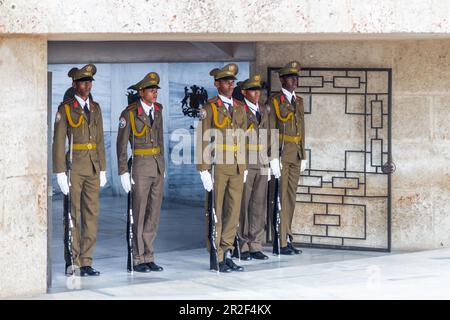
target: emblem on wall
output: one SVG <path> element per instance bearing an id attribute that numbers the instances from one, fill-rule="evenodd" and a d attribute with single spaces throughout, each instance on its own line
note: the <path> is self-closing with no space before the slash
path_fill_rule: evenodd
<path id="1" fill-rule="evenodd" d="M 199 118 L 199 111 L 201 107 L 206 103 L 208 99 L 208 95 L 206 90 L 202 87 L 200 87 L 194 84 L 195 85 L 190 86 L 190 90 L 186 86 L 184 90 L 185 95 L 181 102 L 182 106 L 181 106 L 183 114 L 188 117 Z"/>

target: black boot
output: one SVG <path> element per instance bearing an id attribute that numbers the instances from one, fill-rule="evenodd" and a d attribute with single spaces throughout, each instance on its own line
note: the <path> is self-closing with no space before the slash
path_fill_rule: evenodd
<path id="1" fill-rule="evenodd" d="M 260 251 L 256 251 L 258 252 L 251 252 L 250 254 L 253 259 L 262 260 L 267 260 L 269 257 Z"/>
<path id="2" fill-rule="evenodd" d="M 142 263 L 140 264 L 139 264 L 133 267 L 133 270 L 137 272 L 146 273 L 151 272 L 151 270 L 146 263 Z"/>
<path id="3" fill-rule="evenodd" d="M 151 263 L 147 263 L 147 265 L 150 269 L 152 271 L 163 271 L 163 267 L 157 265 L 153 262 L 149 262 Z"/>
<path id="4" fill-rule="evenodd" d="M 233 271 L 244 271 L 244 269 L 243 267 L 236 264 L 235 264 L 231 258 L 226 258 L 225 261 L 226 265 Z"/>
<path id="5" fill-rule="evenodd" d="M 285 247 L 281 247 L 280 250 L 280 254 L 283 255 L 293 255 L 295 254 L 294 251 L 293 251 L 287 246 Z"/>
<path id="6" fill-rule="evenodd" d="M 228 266 L 224 261 L 220 262 L 219 263 L 219 272 L 222 273 L 228 273 L 232 272 L 232 269 L 229 267 Z"/>
<path id="7" fill-rule="evenodd" d="M 287 246 L 296 254 L 300 254 L 303 252 L 299 249 L 295 248 L 292 244 L 292 242 L 288 242 L 288 245 Z"/>
<path id="8" fill-rule="evenodd" d="M 80 276 L 99 276 L 100 274 L 101 273 L 90 266 L 84 266 L 80 268 Z"/>
<path id="9" fill-rule="evenodd" d="M 241 255 L 241 260 L 247 261 L 252 259 L 252 256 L 250 252 L 246 251 L 244 252 L 242 252 Z"/>

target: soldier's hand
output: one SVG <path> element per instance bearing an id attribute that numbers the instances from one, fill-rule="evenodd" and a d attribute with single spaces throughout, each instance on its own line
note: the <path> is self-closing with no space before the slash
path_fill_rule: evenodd
<path id="1" fill-rule="evenodd" d="M 244 173 L 243 178 L 243 182 L 246 183 L 248 172 L 248 170 L 245 170 Z"/>
<path id="2" fill-rule="evenodd" d="M 134 185 L 134 181 L 131 179 L 130 178 L 130 174 L 127 172 L 121 175 L 120 174 L 121 182 L 122 186 L 125 192 L 127 193 L 131 191 L 131 186 L 132 182 Z"/>
<path id="3" fill-rule="evenodd" d="M 212 178 L 210 172 L 207 170 L 203 170 L 205 171 L 200 171 L 200 176 L 204 187 L 207 192 L 210 192 L 213 188 Z"/>
<path id="4" fill-rule="evenodd" d="M 307 166 L 308 160 L 301 160 L 301 172 L 305 171 L 305 170 Z"/>
<path id="5" fill-rule="evenodd" d="M 104 187 L 106 185 L 107 181 L 106 175 L 106 171 L 100 171 L 100 187 Z"/>
<path id="6" fill-rule="evenodd" d="M 57 182 L 61 190 L 64 195 L 68 195 L 69 191 L 69 186 L 67 176 L 65 172 L 61 172 L 63 173 L 58 173 L 56 174 L 57 178 Z"/>
<path id="7" fill-rule="evenodd" d="M 279 160 L 280 159 L 275 158 L 270 161 L 270 168 L 276 179 L 278 179 L 281 175 L 281 166 Z"/>
<path id="8" fill-rule="evenodd" d="M 271 179 L 271 170 L 269 166 L 268 170 L 268 174 L 267 172 L 268 178 L 267 182 L 268 181 L 272 180 Z"/>

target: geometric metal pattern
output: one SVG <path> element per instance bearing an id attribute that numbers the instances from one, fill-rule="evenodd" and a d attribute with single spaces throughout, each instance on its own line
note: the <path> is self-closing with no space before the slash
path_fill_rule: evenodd
<path id="1" fill-rule="evenodd" d="M 298 184 L 296 209 L 293 224 L 294 241 L 304 247 L 309 247 L 377 251 L 391 251 L 391 171 L 385 168 L 392 167 L 391 150 L 392 69 L 376 68 L 306 68 L 302 68 L 296 93 L 303 98 L 305 111 L 306 149 L 308 161 L 307 169 L 302 173 Z M 276 69 L 271 67 L 268 70 L 268 86 L 269 94 L 279 91 L 280 86 Z"/>

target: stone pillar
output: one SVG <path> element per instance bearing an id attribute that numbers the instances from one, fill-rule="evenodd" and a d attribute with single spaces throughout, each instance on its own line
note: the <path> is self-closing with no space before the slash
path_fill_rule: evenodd
<path id="1" fill-rule="evenodd" d="M 0 37 L 0 135 L 1 139 L 0 160 L 0 298 L 13 296 L 43 293 L 46 289 L 47 241 L 47 78 L 47 39 L 40 37 Z"/>

